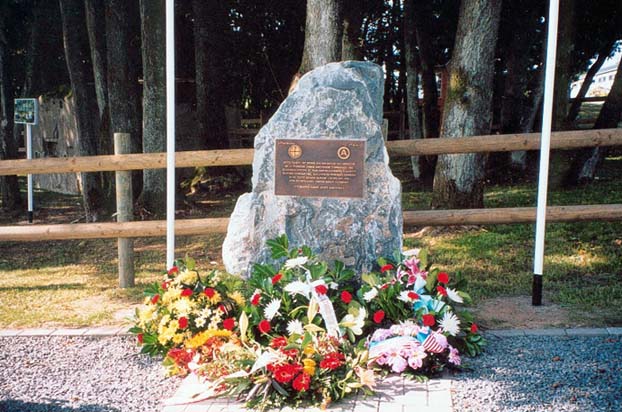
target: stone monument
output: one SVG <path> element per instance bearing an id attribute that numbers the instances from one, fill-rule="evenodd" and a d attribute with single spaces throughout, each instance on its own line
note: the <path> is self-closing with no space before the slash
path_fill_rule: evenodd
<path id="1" fill-rule="evenodd" d="M 325 261 L 341 260 L 360 274 L 372 270 L 377 257 L 389 256 L 402 247 L 402 229 L 401 188 L 399 180 L 392 175 L 382 133 L 383 95 L 383 73 L 380 67 L 372 63 L 350 61 L 322 66 L 304 75 L 271 119 L 256 136 L 251 193 L 244 194 L 237 201 L 223 246 L 223 261 L 228 272 L 247 276 L 254 262 L 270 262 L 266 241 L 284 233 L 288 236 L 291 245 L 307 245 Z"/>

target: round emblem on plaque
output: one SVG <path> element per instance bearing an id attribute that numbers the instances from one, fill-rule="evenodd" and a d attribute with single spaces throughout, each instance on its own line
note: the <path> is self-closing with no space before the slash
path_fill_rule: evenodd
<path id="1" fill-rule="evenodd" d="M 289 157 L 293 159 L 297 159 L 301 157 L 302 155 L 302 149 L 299 145 L 295 144 L 292 144 L 288 149 L 287 154 L 288 152 Z"/>
<path id="2" fill-rule="evenodd" d="M 350 158 L 351 153 L 349 148 L 345 146 L 343 146 L 339 148 L 337 152 L 338 157 L 342 160 L 346 160 Z"/>

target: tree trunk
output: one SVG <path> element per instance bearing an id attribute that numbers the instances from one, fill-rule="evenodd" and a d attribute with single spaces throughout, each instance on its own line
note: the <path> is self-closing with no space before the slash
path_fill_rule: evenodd
<path id="1" fill-rule="evenodd" d="M 225 114 L 225 99 L 222 86 L 223 80 L 223 71 L 221 63 L 224 56 L 223 44 L 224 40 L 223 36 L 229 28 L 226 24 L 227 9 L 225 2 L 221 0 L 215 1 L 193 0 L 195 61 L 197 132 L 200 140 L 199 147 L 209 149 L 221 149 L 229 147 Z"/>
<path id="2" fill-rule="evenodd" d="M 142 139 L 140 89 L 138 81 L 141 67 L 140 56 L 140 34 L 136 31 L 140 24 L 138 10 L 133 9 L 133 3 L 122 0 L 106 0 L 106 39 L 107 61 L 111 64 L 107 65 L 107 77 L 110 120 L 110 133 L 130 133 L 132 145 L 131 149 L 133 153 L 142 153 Z M 142 190 L 142 172 L 134 171 L 132 178 L 134 200 L 138 197 Z"/>
<path id="3" fill-rule="evenodd" d="M 574 100 L 572 101 L 568 110 L 568 115 L 566 120 L 568 124 L 572 124 L 576 119 L 580 111 L 582 101 L 585 97 L 592 83 L 594 77 L 611 53 L 613 47 L 615 47 L 616 42 L 613 42 L 613 44 L 609 43 L 603 49 L 598 52 L 598 56 L 595 62 L 589 68 L 585 76 L 582 84 Z"/>
<path id="4" fill-rule="evenodd" d="M 431 28 L 430 25 L 434 20 L 429 1 L 425 0 L 407 0 L 413 3 L 413 20 L 417 43 L 419 48 L 419 59 L 421 68 L 423 96 L 423 134 L 424 138 L 438 137 L 440 125 L 440 111 L 438 105 L 438 88 L 435 71 L 431 38 L 430 33 Z"/>
<path id="5" fill-rule="evenodd" d="M 166 151 L 166 100 L 165 85 L 166 81 L 165 62 L 165 50 L 162 46 L 165 42 L 165 0 L 140 0 L 142 31 L 143 85 L 143 153 Z M 143 206 L 148 210 L 158 214 L 163 213 L 166 209 L 166 171 L 162 169 L 146 169 L 143 174 L 143 190 L 141 198 Z"/>
<path id="6" fill-rule="evenodd" d="M 363 41 L 361 29 L 363 21 L 363 9 L 359 6 L 357 1 L 351 0 L 344 0 L 343 19 L 342 53 L 341 61 L 354 60 L 363 60 Z"/>
<path id="7" fill-rule="evenodd" d="M 568 117 L 569 99 L 569 88 L 572 78 L 571 67 L 574 48 L 575 32 L 575 0 L 561 0 L 559 8 L 559 23 L 556 66 L 555 77 L 553 119 L 553 130 L 567 130 L 569 126 L 566 121 Z"/>
<path id="8" fill-rule="evenodd" d="M 299 72 L 303 74 L 315 68 L 326 64 L 332 62 L 340 61 L 342 53 L 342 35 L 343 31 L 342 18 L 342 8 L 339 0 L 307 0 L 307 9 L 305 31 L 304 50 Z"/>
<path id="9" fill-rule="evenodd" d="M 492 85 L 494 70 L 495 47 L 500 17 L 501 0 L 464 0 L 461 4 L 455 45 L 450 66 L 448 95 L 445 103 L 441 136 L 450 138 L 464 136 L 482 135 L 490 133 L 491 115 Z M 467 154 L 465 155 L 441 155 L 438 160 L 434 182 L 432 204 L 433 208 L 444 208 L 483 207 L 485 159 L 481 154 Z"/>
<path id="10" fill-rule="evenodd" d="M 86 19 L 91 55 L 97 100 L 100 119 L 104 118 L 104 113 L 108 105 L 107 66 L 106 37 L 105 4 L 104 0 L 85 0 Z M 112 143 L 105 153 L 112 153 Z"/>
<path id="11" fill-rule="evenodd" d="M 75 111 L 79 136 L 78 143 L 78 152 L 80 156 L 89 156 L 97 154 L 97 118 L 95 104 L 95 91 L 93 85 L 93 73 L 89 53 L 89 49 L 85 18 L 84 2 L 80 0 L 60 0 L 65 55 L 75 104 Z M 100 181 L 97 173 L 81 173 L 82 194 L 87 221 L 94 221 L 98 220 L 103 202 L 103 195 Z"/>
<path id="12" fill-rule="evenodd" d="M 8 59 L 9 53 L 9 43 L 5 36 L 6 28 L 7 5 L 3 3 L 0 7 L 0 160 L 7 159 L 16 159 L 18 154 L 17 142 L 15 139 L 13 131 L 13 102 L 12 77 L 9 71 L 9 63 Z M 4 176 L 0 178 L 0 189 L 3 209 L 15 213 L 21 210 L 23 206 L 18 183 L 17 176 Z"/>
<path id="13" fill-rule="evenodd" d="M 412 0 L 405 0 L 404 5 L 404 48 L 406 76 L 406 96 L 409 131 L 409 139 L 419 139 L 423 138 L 420 117 L 421 115 L 419 106 L 418 87 L 419 89 L 418 74 L 417 47 L 414 20 L 414 9 Z M 418 180 L 422 177 L 421 168 L 419 156 L 411 156 L 411 162 L 413 177 Z"/>
<path id="14" fill-rule="evenodd" d="M 607 146 L 583 149 L 578 156 L 576 156 L 570 169 L 571 173 L 566 180 L 567 185 L 585 184 L 593 181 L 597 170 L 602 163 L 608 150 Z M 619 123 L 622 119 L 622 61 L 618 67 L 611 89 L 604 103 L 594 126 L 594 129 L 617 128 Z"/>

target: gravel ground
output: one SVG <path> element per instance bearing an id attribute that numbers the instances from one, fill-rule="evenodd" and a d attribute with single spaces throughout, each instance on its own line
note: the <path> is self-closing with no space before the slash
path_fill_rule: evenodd
<path id="1" fill-rule="evenodd" d="M 455 412 L 506 411 L 518 412 L 535 411 L 559 411 L 622 412 L 622 343 L 620 337 L 609 336 L 595 337 L 540 337 L 501 338 L 489 337 L 487 350 L 482 356 L 468 361 L 472 371 L 460 373 L 452 377 L 454 394 L 453 403 Z"/>
<path id="2" fill-rule="evenodd" d="M 161 400 L 172 395 L 181 381 L 176 378 L 165 378 L 159 360 L 139 354 L 133 337 L 127 336 L 105 337 L 18 337 L 0 338 L 0 412 L 136 412 L 159 411 Z"/>

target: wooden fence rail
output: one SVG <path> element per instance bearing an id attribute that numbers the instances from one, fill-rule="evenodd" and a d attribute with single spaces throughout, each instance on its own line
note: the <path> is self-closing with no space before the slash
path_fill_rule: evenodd
<path id="1" fill-rule="evenodd" d="M 166 168 L 166 153 L 150 153 L 144 154 L 113 155 L 61 158 L 45 158 L 29 160 L 0 160 L 0 175 L 14 175 L 133 170 Z M 386 146 L 390 156 L 432 155 L 483 152 L 497 152 L 527 150 L 540 150 L 540 133 L 527 134 L 493 135 L 453 138 L 389 141 Z M 194 151 L 176 152 L 176 167 L 191 167 L 236 166 L 253 164 L 253 149 L 232 149 L 228 150 Z M 622 145 L 622 129 L 602 129 L 598 130 L 559 132 L 552 132 L 551 149 L 573 149 L 583 147 L 608 146 Z"/>
<path id="2" fill-rule="evenodd" d="M 76 224 L 32 225 L 0 227 L 0 241 L 29 241 L 108 238 L 128 237 L 158 237 L 166 235 L 166 221 L 136 221 L 132 222 L 118 222 Z M 416 211 L 404 211 L 404 226 L 438 226 L 530 223 L 536 221 L 536 208 L 530 207 L 513 208 Z M 553 206 L 547 208 L 547 222 L 614 220 L 622 220 L 622 204 L 611 204 L 609 205 Z M 217 233 L 226 233 L 229 219 L 225 218 L 179 219 L 175 224 L 175 235 L 201 235 Z"/>

